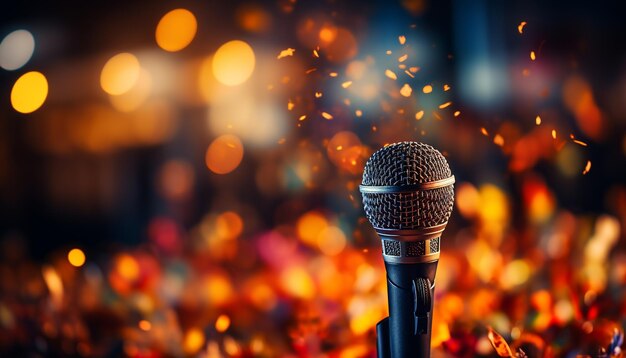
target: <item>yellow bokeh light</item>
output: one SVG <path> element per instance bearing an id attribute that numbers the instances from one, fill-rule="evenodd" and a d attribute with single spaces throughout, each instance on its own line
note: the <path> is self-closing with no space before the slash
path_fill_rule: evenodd
<path id="1" fill-rule="evenodd" d="M 31 71 L 18 78 L 13 87 L 11 93 L 11 103 L 14 109 L 19 112 L 25 114 L 33 112 L 42 106 L 48 94 L 48 83 L 45 76 L 41 73 L 36 71 Z"/>
<path id="2" fill-rule="evenodd" d="M 216 52 L 213 58 L 212 68 L 215 78 L 221 83 L 228 86 L 235 86 L 243 83 L 252 75 L 255 65 L 255 55 L 253 49 L 245 42 L 238 40 L 233 40 L 222 45 Z"/>
<path id="3" fill-rule="evenodd" d="M 302 241 L 312 246 L 317 244 L 317 236 L 329 225 L 326 219 L 321 213 L 314 211 L 310 211 L 301 216 L 298 220 L 296 227 L 298 235 Z"/>
<path id="4" fill-rule="evenodd" d="M 205 342 L 205 338 L 204 334 L 202 330 L 198 328 L 191 328 L 185 333 L 183 341 L 183 348 L 186 354 L 191 355 L 196 353 L 203 347 Z"/>
<path id="5" fill-rule="evenodd" d="M 82 267 L 86 260 L 86 256 L 82 250 L 78 248 L 74 248 L 68 252 L 68 260 L 71 265 L 75 267 Z"/>
<path id="6" fill-rule="evenodd" d="M 139 108 L 144 103 L 151 93 L 152 82 L 152 78 L 149 72 L 141 68 L 139 76 L 135 84 L 127 91 L 120 95 L 110 95 L 111 104 L 120 112 L 131 112 Z"/>
<path id="7" fill-rule="evenodd" d="M 140 267 L 138 263 L 135 258 L 128 254 L 121 254 L 117 257 L 116 264 L 116 272 L 124 279 L 130 281 L 134 281 L 138 279 L 140 275 Z"/>
<path id="8" fill-rule="evenodd" d="M 293 296 L 298 298 L 309 299 L 315 296 L 315 285 L 309 273 L 303 268 L 296 266 L 292 266 L 282 272 L 280 279 L 283 289 Z"/>
<path id="9" fill-rule="evenodd" d="M 225 332 L 230 326 L 231 321 L 228 315 L 222 314 L 217 319 L 215 325 L 215 329 L 219 332 Z"/>
<path id="10" fill-rule="evenodd" d="M 101 72 L 100 82 L 103 90 L 110 95 L 120 95 L 126 93 L 134 87 L 140 75 L 141 69 L 139 61 L 133 54 L 127 53 L 121 53 L 110 58 L 104 66 Z"/>
<path id="11" fill-rule="evenodd" d="M 332 256 L 339 254 L 345 248 L 346 244 L 346 239 L 345 235 L 341 229 L 335 226 L 328 226 L 320 232 L 317 238 L 318 246 L 321 252 L 327 255 Z"/>
<path id="12" fill-rule="evenodd" d="M 217 138 L 212 142 L 207 150 L 205 159 L 207 167 L 213 172 L 217 174 L 226 174 L 231 172 L 237 168 L 243 157 L 243 145 L 237 136 L 227 134 Z"/>
<path id="13" fill-rule="evenodd" d="M 155 35 L 158 46 L 167 51 L 172 52 L 180 51 L 189 45 L 195 36 L 197 29 L 197 22 L 195 16 L 188 10 L 180 8 L 170 11 L 162 17 L 157 26 Z"/>

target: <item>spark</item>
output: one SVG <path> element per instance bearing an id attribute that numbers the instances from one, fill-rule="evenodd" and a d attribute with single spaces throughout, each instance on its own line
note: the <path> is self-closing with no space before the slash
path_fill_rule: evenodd
<path id="1" fill-rule="evenodd" d="M 403 55 L 398 58 L 398 62 L 403 62 L 408 58 L 408 54 L 405 54 Z"/>
<path id="2" fill-rule="evenodd" d="M 488 136 L 488 131 L 485 129 L 487 128 L 481 127 L 481 133 L 486 136 Z"/>
<path id="3" fill-rule="evenodd" d="M 555 139 L 556 139 L 557 133 L 555 129 L 553 129 L 551 133 L 552 134 L 552 138 Z"/>
<path id="4" fill-rule="evenodd" d="M 526 21 L 522 21 L 518 26 L 517 28 L 519 33 L 522 34 L 525 26 L 527 23 Z"/>
<path id="5" fill-rule="evenodd" d="M 454 113 L 454 117 L 458 117 L 461 113 L 460 111 L 455 111 Z"/>
<path id="6" fill-rule="evenodd" d="M 403 45 L 406 43 L 406 37 L 403 35 L 402 35 L 398 37 L 399 42 L 402 46 Z"/>
<path id="7" fill-rule="evenodd" d="M 317 58 L 319 58 L 319 54 L 317 50 L 314 49 L 313 52 L 313 56 Z"/>
<path id="8" fill-rule="evenodd" d="M 306 69 L 305 74 L 309 74 L 317 70 L 317 68 L 312 68 L 307 70 Z"/>
<path id="9" fill-rule="evenodd" d="M 321 114 L 323 118 L 327 119 L 328 120 L 332 120 L 333 118 L 334 117 L 330 114 L 326 112 L 322 112 Z"/>
<path id="10" fill-rule="evenodd" d="M 397 75 L 392 71 L 388 69 L 386 70 L 385 71 L 385 75 L 389 78 L 395 80 L 397 79 Z"/>
<path id="11" fill-rule="evenodd" d="M 409 97 L 410 96 L 412 92 L 412 88 L 407 84 L 404 84 L 402 88 L 400 90 L 400 94 L 405 97 Z"/>
<path id="12" fill-rule="evenodd" d="M 323 95 L 323 93 L 321 92 L 315 92 L 315 97 L 317 98 L 321 98 Z"/>
<path id="13" fill-rule="evenodd" d="M 403 71 L 409 76 L 412 78 L 416 78 L 415 77 L 412 73 L 407 70 Z"/>
<path id="14" fill-rule="evenodd" d="M 450 86 L 448 84 L 444 84 L 443 89 L 444 91 L 448 91 L 450 90 Z"/>
<path id="15" fill-rule="evenodd" d="M 419 71 L 420 69 L 420 67 L 414 66 L 415 67 L 410 67 L 409 70 L 413 73 L 415 73 Z"/>
<path id="16" fill-rule="evenodd" d="M 406 69 L 406 65 L 404 64 L 400 64 L 399 63 L 398 68 L 404 70 Z"/>
<path id="17" fill-rule="evenodd" d="M 417 120 L 421 120 L 422 119 L 424 115 L 424 111 L 422 110 L 418 111 L 415 115 L 415 119 Z"/>
<path id="18" fill-rule="evenodd" d="M 287 48 L 287 49 L 281 51 L 279 55 L 278 54 L 277 59 L 279 59 L 290 56 L 293 56 L 294 52 L 295 54 L 295 49 L 291 48 Z"/>
<path id="19" fill-rule="evenodd" d="M 504 139 L 500 134 L 496 134 L 494 137 L 493 141 L 494 143 L 495 144 L 501 147 L 504 145 Z"/>
<path id="20" fill-rule="evenodd" d="M 295 106 L 295 104 L 290 100 L 289 99 L 287 106 L 287 108 L 290 112 Z"/>
<path id="21" fill-rule="evenodd" d="M 342 87 L 345 88 L 347 88 L 351 86 L 352 82 L 353 81 L 347 81 L 343 83 L 342 82 Z"/>
<path id="22" fill-rule="evenodd" d="M 333 72 L 329 73 L 329 76 L 332 77 L 337 77 L 338 75 L 338 73 L 336 72 Z"/>
<path id="23" fill-rule="evenodd" d="M 391 55 L 392 53 L 392 51 L 391 50 L 387 50 L 386 53 L 387 55 Z"/>
<path id="24" fill-rule="evenodd" d="M 423 87 L 423 93 L 427 94 L 432 92 L 433 89 L 431 85 L 427 85 Z"/>
<path id="25" fill-rule="evenodd" d="M 537 60 L 536 59 L 536 55 L 534 51 L 531 51 L 530 54 L 530 59 L 533 61 Z"/>
<path id="26" fill-rule="evenodd" d="M 439 109 L 444 109 L 450 106 L 452 103 L 453 102 L 449 101 L 445 103 L 444 103 L 440 105 L 439 104 Z"/>
<path id="27" fill-rule="evenodd" d="M 342 145 L 338 145 L 336 148 L 337 151 L 341 151 L 343 148 L 343 146 Z"/>
<path id="28" fill-rule="evenodd" d="M 539 115 L 537 115 L 535 121 L 536 125 L 538 126 L 540 125 L 542 121 Z"/>
<path id="29" fill-rule="evenodd" d="M 588 145 L 588 144 L 579 140 L 573 139 L 573 142 L 584 147 L 587 147 Z"/>
<path id="30" fill-rule="evenodd" d="M 439 113 L 435 111 L 432 112 L 432 113 L 434 117 L 438 120 L 442 120 L 443 119 Z"/>
<path id="31" fill-rule="evenodd" d="M 590 171 L 591 167 L 591 162 L 592 161 L 588 160 L 584 169 L 582 173 L 584 175 L 585 175 Z"/>
<path id="32" fill-rule="evenodd" d="M 299 117 L 299 121 L 301 121 L 305 120 L 307 116 L 305 115 L 303 115 Z"/>

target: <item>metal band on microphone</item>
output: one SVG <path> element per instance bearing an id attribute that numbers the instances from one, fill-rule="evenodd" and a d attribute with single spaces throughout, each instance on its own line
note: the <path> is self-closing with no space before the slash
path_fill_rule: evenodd
<path id="1" fill-rule="evenodd" d="M 455 183 L 455 178 L 453 175 L 447 178 L 435 181 L 417 184 L 408 185 L 390 186 L 378 186 L 360 185 L 359 188 L 361 193 L 385 194 L 398 193 L 408 193 L 425 190 L 430 190 L 445 187 L 451 185 Z"/>

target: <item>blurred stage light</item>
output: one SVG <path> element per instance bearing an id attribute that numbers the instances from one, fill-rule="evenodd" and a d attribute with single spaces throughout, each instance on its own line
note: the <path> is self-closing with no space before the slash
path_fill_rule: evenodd
<path id="1" fill-rule="evenodd" d="M 35 41 L 33 36 L 28 30 L 16 30 L 7 35 L 0 43 L 0 67 L 6 70 L 17 70 L 26 64 L 32 57 L 35 47 Z"/>
<path id="2" fill-rule="evenodd" d="M 241 162 L 244 150 L 241 142 L 237 136 L 226 134 L 217 138 L 212 142 L 207 150 L 205 159 L 207 167 L 213 172 L 217 174 L 226 174 L 231 172 L 237 168 Z"/>

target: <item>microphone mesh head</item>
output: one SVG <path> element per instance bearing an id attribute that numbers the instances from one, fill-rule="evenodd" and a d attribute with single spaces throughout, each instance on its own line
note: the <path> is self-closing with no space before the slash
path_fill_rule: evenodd
<path id="1" fill-rule="evenodd" d="M 454 189 L 452 184 L 441 188 L 426 190 L 419 190 L 407 193 L 362 193 L 365 212 L 367 217 L 375 228 L 399 230 L 407 230 L 431 227 L 446 223 L 451 215 L 454 199 Z M 440 152 L 428 145 L 416 142 L 400 142 L 382 148 L 375 152 L 367 161 L 363 175 L 362 184 L 368 186 L 400 186 L 421 184 L 449 178 L 452 174 L 447 161 Z"/>

